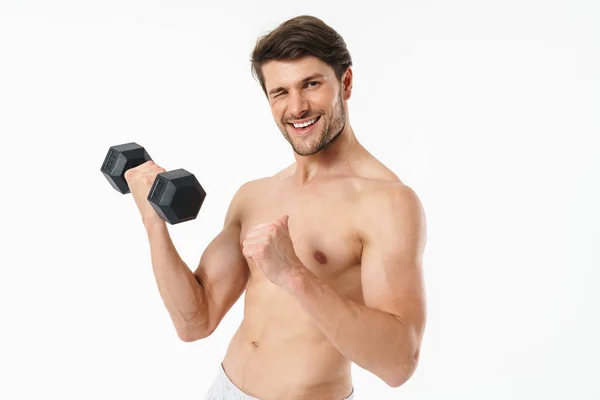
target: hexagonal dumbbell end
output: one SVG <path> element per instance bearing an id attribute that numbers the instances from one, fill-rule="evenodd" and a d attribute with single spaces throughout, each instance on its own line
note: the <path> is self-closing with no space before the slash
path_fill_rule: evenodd
<path id="1" fill-rule="evenodd" d="M 123 194 L 128 194 L 130 190 L 124 176 L 125 172 L 130 168 L 134 168 L 152 159 L 143 147 L 136 143 L 132 142 L 124 144 L 110 147 L 101 168 L 101 171 L 113 188 Z"/>
<path id="2" fill-rule="evenodd" d="M 193 174 L 183 169 L 178 169 L 158 174 L 155 180 L 147 198 L 159 216 L 171 224 L 176 224 L 195 219 L 198 214 L 206 195 L 206 193 Z"/>

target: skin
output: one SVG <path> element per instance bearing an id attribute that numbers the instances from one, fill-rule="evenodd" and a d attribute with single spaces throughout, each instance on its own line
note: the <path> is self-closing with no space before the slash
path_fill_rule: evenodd
<path id="1" fill-rule="evenodd" d="M 328 65 L 312 56 L 290 61 L 271 61 L 263 66 L 268 101 L 275 122 L 294 151 L 295 162 L 271 176 L 244 183 L 234 195 L 226 215 L 223 229 L 206 248 L 194 272 L 180 259 L 163 222 L 145 200 L 155 176 L 165 170 L 151 161 L 126 172 L 126 178 L 148 234 L 153 268 L 160 293 L 180 339 L 189 342 L 210 336 L 228 311 L 245 291 L 244 318 L 230 342 L 222 364 L 227 375 L 238 388 L 251 395 L 263 399 L 343 399 L 352 392 L 351 362 L 375 374 L 389 386 L 398 387 L 408 380 L 416 371 L 426 320 L 426 307 L 422 268 L 426 236 L 425 216 L 418 195 L 358 142 L 348 118 L 348 101 L 351 97 L 353 72 L 350 67 L 339 82 Z M 311 133 L 302 137 L 296 136 L 288 121 L 311 119 L 314 115 L 320 118 Z M 317 73 L 319 77 L 304 82 Z"/>

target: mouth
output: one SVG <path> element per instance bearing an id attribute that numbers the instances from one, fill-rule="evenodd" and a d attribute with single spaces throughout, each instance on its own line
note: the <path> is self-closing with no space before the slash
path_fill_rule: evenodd
<path id="1" fill-rule="evenodd" d="M 318 116 L 318 117 L 298 123 L 288 123 L 292 128 L 295 134 L 299 136 L 303 136 L 308 134 L 313 131 L 318 121 L 320 120 L 321 116 Z"/>

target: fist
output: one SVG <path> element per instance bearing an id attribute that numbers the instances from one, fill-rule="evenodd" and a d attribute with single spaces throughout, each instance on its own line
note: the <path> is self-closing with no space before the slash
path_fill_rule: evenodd
<path id="1" fill-rule="evenodd" d="M 292 269 L 296 268 L 301 264 L 294 250 L 293 243 L 290 236 L 288 225 L 288 216 L 286 215 L 279 219 L 271 222 L 253 226 L 248 232 L 243 242 L 242 249 L 243 255 L 248 259 L 253 261 L 270 281 L 276 285 L 282 286 Z"/>
<path id="2" fill-rule="evenodd" d="M 150 160 L 134 168 L 129 169 L 125 172 L 124 177 L 128 185 L 137 207 L 145 224 L 156 222 L 164 222 L 155 211 L 147 199 L 151 188 L 158 174 L 167 171 Z"/>

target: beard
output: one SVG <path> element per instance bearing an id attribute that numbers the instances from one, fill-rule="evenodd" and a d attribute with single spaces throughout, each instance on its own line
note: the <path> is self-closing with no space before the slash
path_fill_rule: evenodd
<path id="1" fill-rule="evenodd" d="M 326 120 L 324 111 L 320 110 L 314 117 L 320 116 L 320 120 L 315 123 L 322 122 L 322 131 L 320 137 L 314 138 L 316 131 L 307 137 L 303 138 L 295 137 L 293 140 L 287 129 L 289 124 L 283 121 L 279 127 L 284 137 L 291 145 L 295 153 L 301 156 L 307 156 L 315 154 L 322 150 L 336 138 L 338 137 L 345 127 L 346 115 L 343 105 L 342 94 L 341 90 L 339 91 L 337 103 L 332 114 Z M 311 115 L 310 110 L 304 114 Z M 301 119 L 306 117 L 301 116 L 295 119 Z"/>

